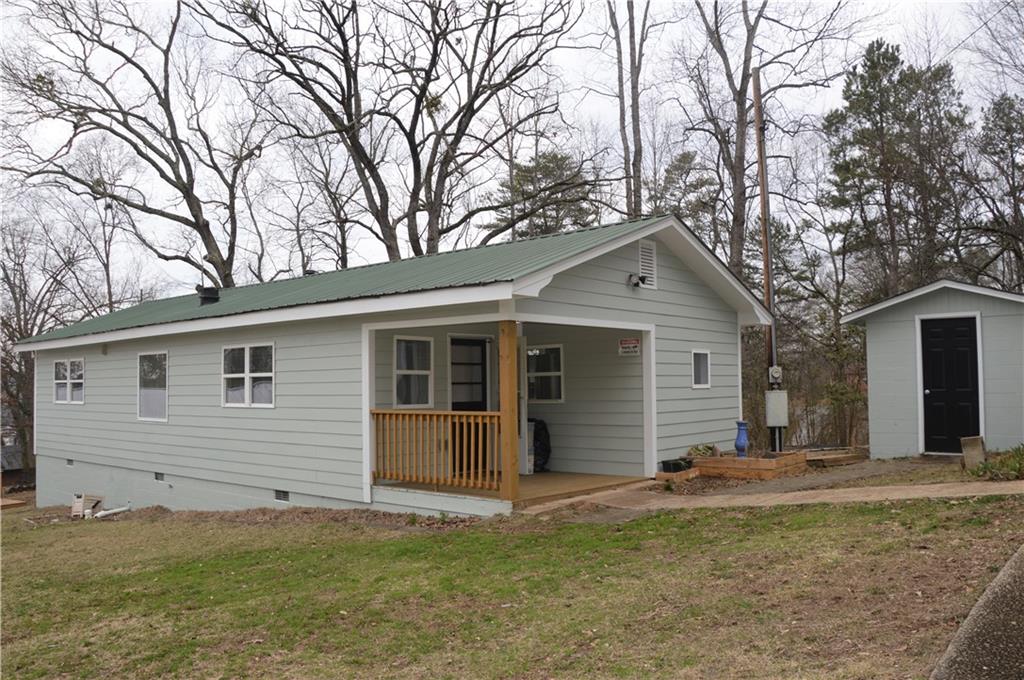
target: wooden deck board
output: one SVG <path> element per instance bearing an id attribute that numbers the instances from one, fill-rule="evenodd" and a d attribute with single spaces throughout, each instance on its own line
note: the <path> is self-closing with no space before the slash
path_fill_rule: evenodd
<path id="1" fill-rule="evenodd" d="M 612 488 L 640 481 L 646 481 L 644 477 L 559 472 L 546 472 L 530 475 L 521 475 L 519 481 L 519 494 L 513 505 L 517 509 L 542 502 L 551 501 L 600 490 Z M 495 491 L 486 490 L 413 483 L 398 483 L 387 485 L 399 488 L 492 498 L 498 498 L 499 494 Z"/>

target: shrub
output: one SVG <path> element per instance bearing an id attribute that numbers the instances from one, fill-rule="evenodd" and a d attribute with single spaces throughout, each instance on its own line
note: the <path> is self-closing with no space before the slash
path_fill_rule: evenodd
<path id="1" fill-rule="evenodd" d="M 1024 479 L 1024 443 L 1007 452 L 994 455 L 983 463 L 976 466 L 969 471 L 973 476 L 995 481 L 1004 481 Z"/>

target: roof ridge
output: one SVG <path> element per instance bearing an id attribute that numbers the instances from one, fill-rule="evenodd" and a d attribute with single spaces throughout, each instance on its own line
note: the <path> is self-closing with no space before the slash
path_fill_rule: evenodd
<path id="1" fill-rule="evenodd" d="M 569 231 L 564 231 L 538 235 L 512 241 L 506 241 L 474 245 L 456 249 L 416 255 L 395 260 L 388 260 L 321 272 L 310 275 L 302 275 L 285 279 L 249 283 L 221 289 L 222 293 L 228 290 L 248 288 L 309 278 L 311 276 L 319 276 L 339 274 L 345 272 L 361 270 L 404 262 L 410 262 L 471 251 L 512 245 L 527 242 L 577 234 L 626 225 L 626 224 L 670 217 L 670 213 L 660 213 L 643 217 L 636 217 L 625 220 L 580 228 Z M 185 294 L 162 299 L 173 299 L 177 297 L 187 297 L 192 294 Z"/>

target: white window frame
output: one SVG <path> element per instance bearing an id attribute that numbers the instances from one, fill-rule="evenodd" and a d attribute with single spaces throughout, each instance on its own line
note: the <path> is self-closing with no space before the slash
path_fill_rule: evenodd
<path id="1" fill-rule="evenodd" d="M 653 282 L 645 283 L 640 282 L 639 287 L 646 289 L 656 290 L 658 286 L 657 245 L 657 241 L 650 239 L 640 239 L 638 242 L 638 267 L 637 271 L 639 276 L 644 276 L 642 261 L 643 262 L 642 252 L 645 246 L 649 246 L 652 250 L 653 254 Z"/>
<path id="2" fill-rule="evenodd" d="M 693 389 L 710 389 L 712 377 L 711 372 L 711 354 L 710 350 L 704 349 L 693 349 L 691 352 L 691 383 Z M 699 354 L 703 354 L 707 356 L 707 383 L 696 383 L 695 357 Z"/>
<path id="3" fill-rule="evenodd" d="M 276 372 L 276 364 L 277 356 L 275 342 L 253 342 L 245 344 L 234 344 L 222 346 L 219 358 L 221 369 L 220 388 L 222 407 L 229 408 L 276 408 L 276 389 L 277 385 Z M 268 372 L 253 373 L 248 370 L 250 366 L 250 350 L 254 347 L 265 347 L 270 346 L 272 350 L 272 370 Z M 272 381 L 271 404 L 251 403 L 251 378 L 270 377 Z M 228 374 L 224 373 L 224 352 L 230 349 L 245 349 L 244 372 Z M 245 386 L 245 403 L 227 403 L 225 384 L 227 378 L 244 378 Z"/>
<path id="4" fill-rule="evenodd" d="M 420 336 L 394 335 L 392 342 L 392 404 L 394 409 L 432 409 L 434 405 L 434 338 L 430 336 Z M 398 369 L 397 362 L 398 351 L 396 346 L 400 340 L 407 341 L 427 342 L 429 347 L 429 370 Z M 428 375 L 428 402 L 424 404 L 399 404 L 397 397 L 397 383 L 400 375 Z"/>
<path id="5" fill-rule="evenodd" d="M 57 360 L 53 360 L 54 371 L 51 373 L 53 386 L 51 394 L 54 404 L 81 405 L 85 403 L 86 379 L 86 365 L 84 357 L 76 357 L 67 359 Z M 82 376 L 81 380 L 71 380 L 70 363 L 74 361 L 79 361 L 82 365 Z M 72 382 L 82 382 L 82 400 L 71 400 L 72 391 L 71 387 Z M 65 372 L 66 378 L 58 381 L 55 377 L 55 366 L 62 363 L 65 364 Z M 67 399 L 63 400 L 58 400 L 56 394 L 56 384 L 65 384 Z"/>
<path id="6" fill-rule="evenodd" d="M 165 350 L 153 350 L 155 351 L 140 352 L 137 354 L 136 375 L 136 393 L 137 397 L 136 408 L 136 414 L 137 420 L 147 422 L 168 422 L 169 412 L 169 398 L 170 376 L 169 351 Z M 165 418 L 141 417 L 141 378 L 140 374 L 141 368 L 141 356 L 147 356 L 160 355 L 161 353 L 165 358 Z M 223 355 L 222 357 L 222 371 L 223 369 Z"/>
<path id="7" fill-rule="evenodd" d="M 565 402 L 565 363 L 566 357 L 564 348 L 564 344 L 556 344 L 527 345 L 527 352 L 526 370 L 527 390 L 527 395 L 530 377 L 545 377 L 558 376 L 560 385 L 559 394 L 562 396 L 558 399 L 539 399 L 529 398 L 527 403 L 536 404 L 557 404 Z M 556 347 L 559 351 L 560 355 L 560 370 L 556 372 L 552 371 L 540 372 L 533 372 L 529 371 L 529 367 L 528 358 L 530 350 L 541 349 L 555 349 Z"/>

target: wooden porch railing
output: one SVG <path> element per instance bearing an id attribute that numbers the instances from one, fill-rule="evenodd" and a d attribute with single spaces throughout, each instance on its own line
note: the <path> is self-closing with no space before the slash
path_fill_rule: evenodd
<path id="1" fill-rule="evenodd" d="M 478 489 L 498 490 L 500 484 L 499 467 L 500 445 L 500 412 L 460 411 L 419 411 L 395 409 L 372 409 L 376 446 L 374 479 Z"/>

